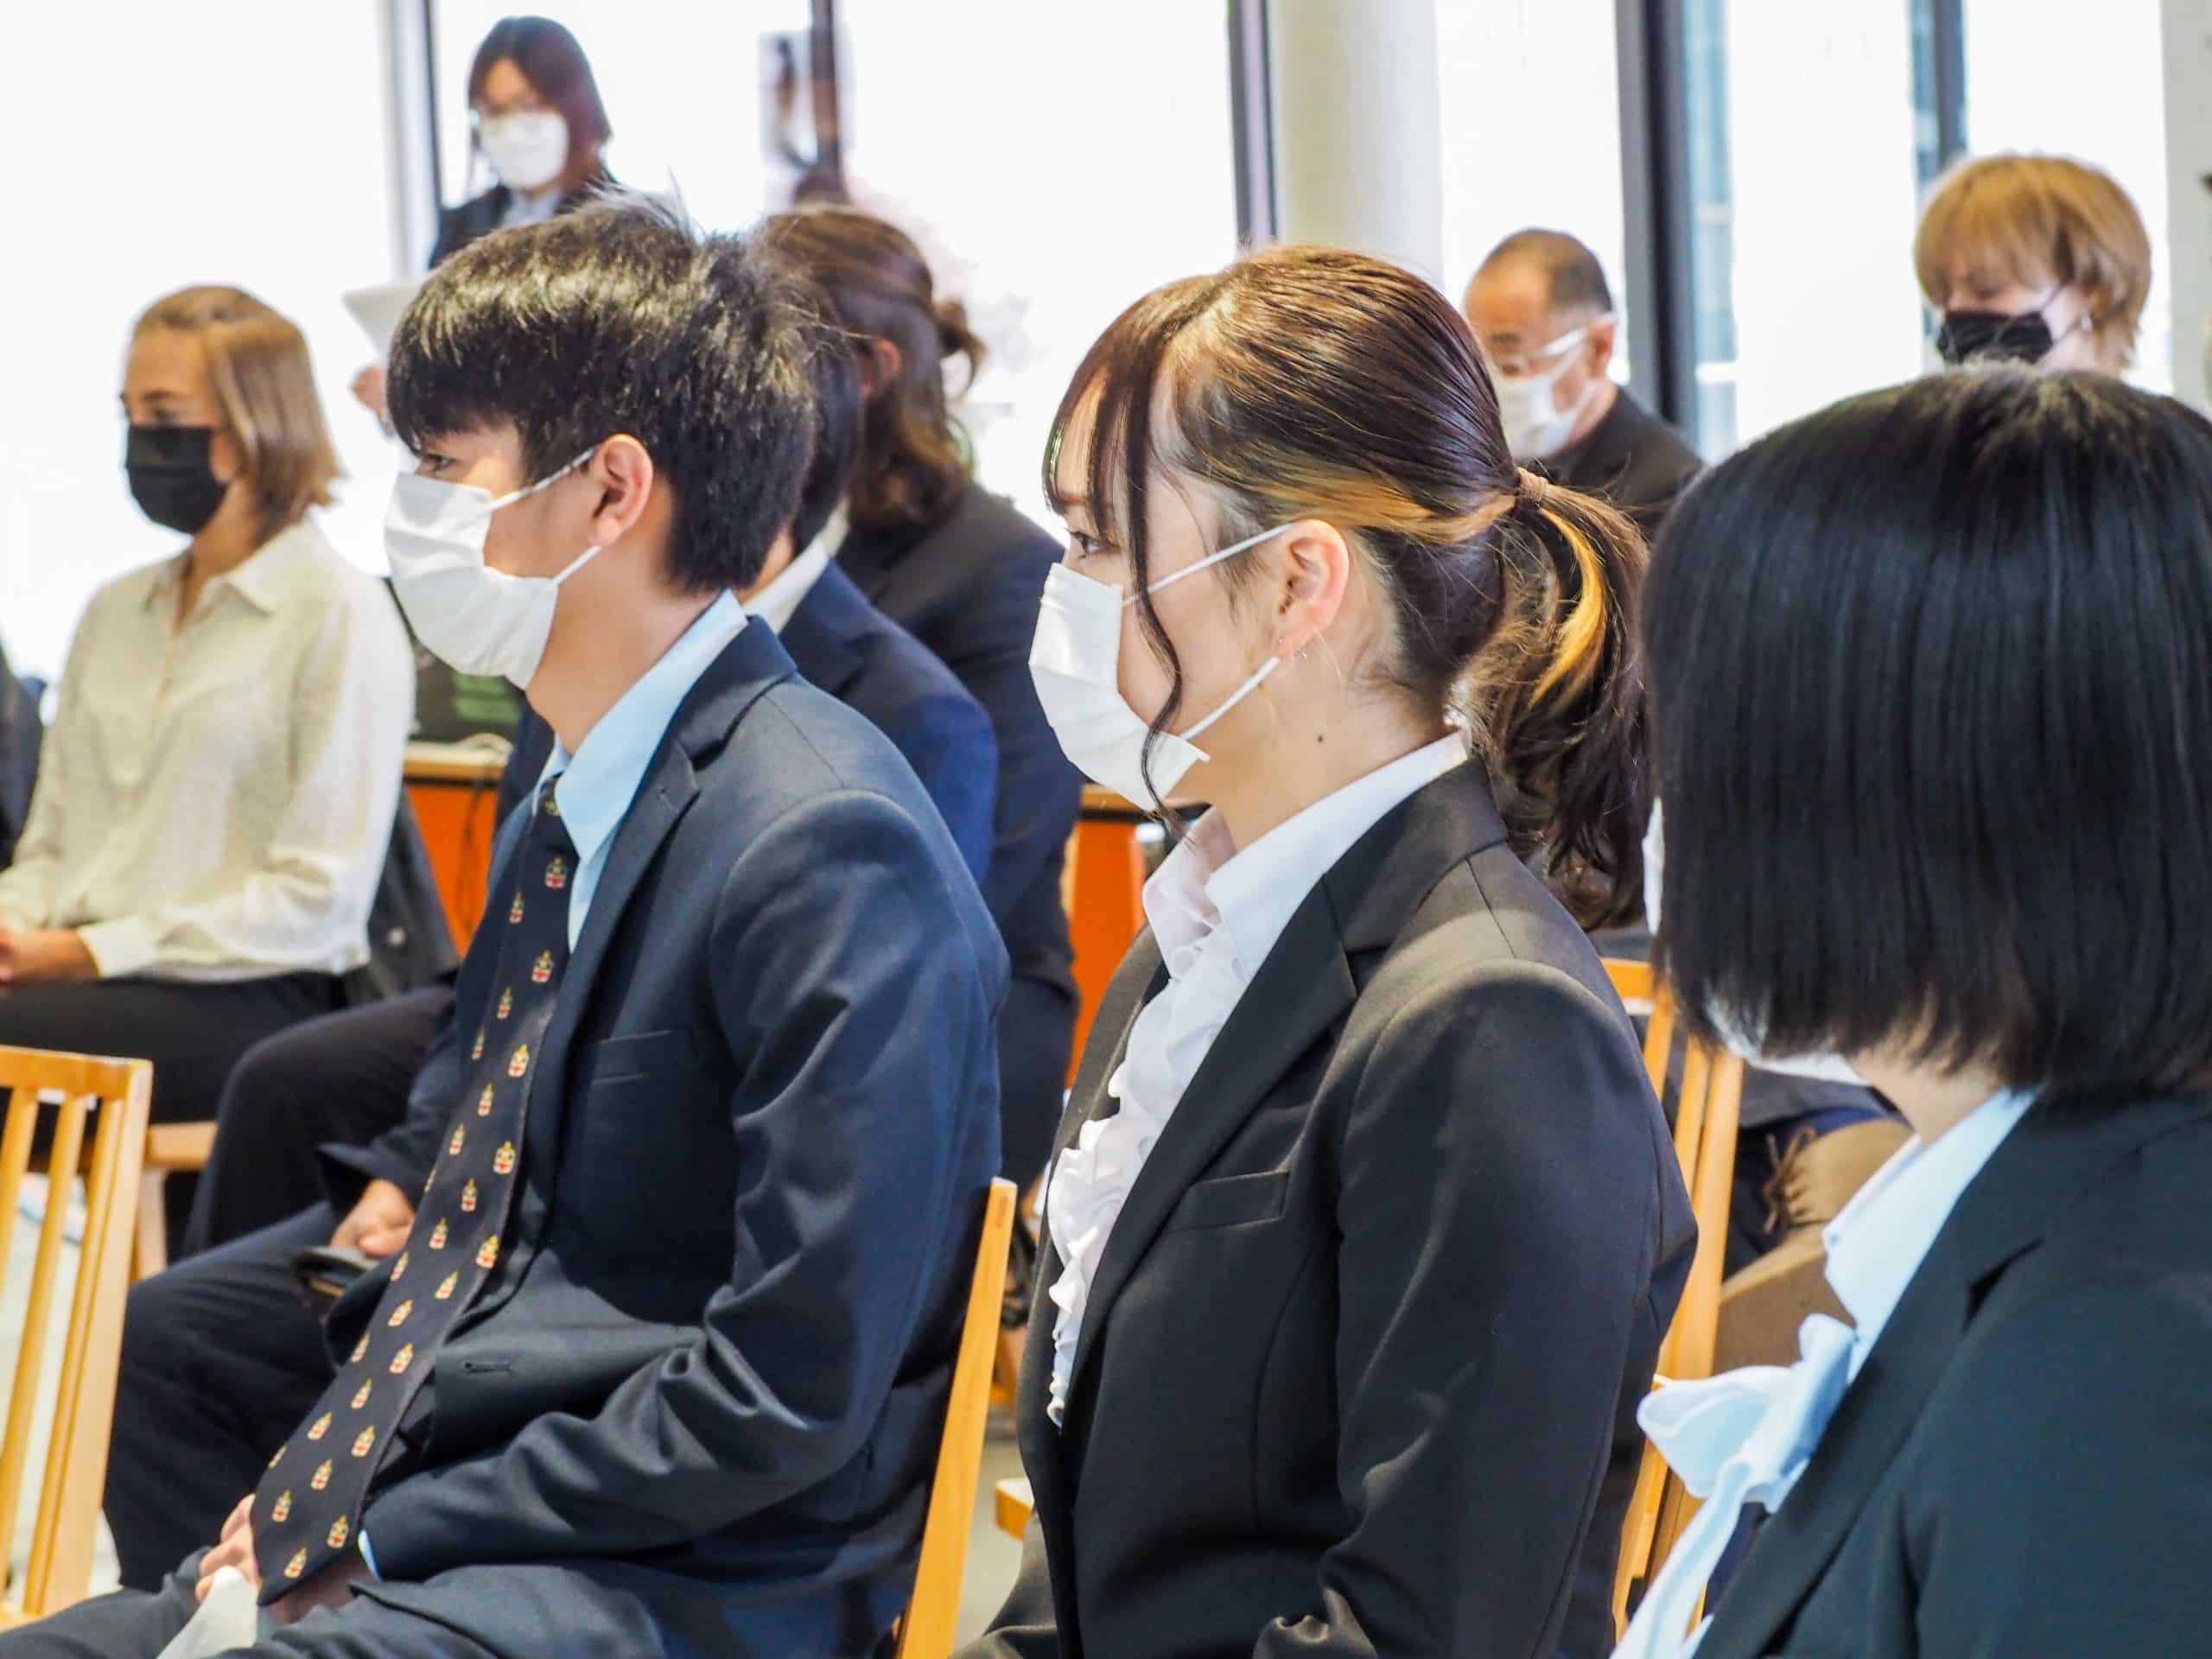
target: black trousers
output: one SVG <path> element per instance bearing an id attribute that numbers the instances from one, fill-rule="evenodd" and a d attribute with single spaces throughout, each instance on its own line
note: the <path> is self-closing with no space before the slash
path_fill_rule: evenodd
<path id="1" fill-rule="evenodd" d="M 151 1659 L 183 1629 L 194 1610 L 197 1554 L 153 1592 L 127 1590 L 78 1604 L 52 1617 L 0 1635 L 0 1659 Z M 358 1598 L 341 1609 L 323 1611 L 232 1653 L 265 1659 L 492 1659 L 491 1651 L 440 1621 Z"/>
<path id="2" fill-rule="evenodd" d="M 329 1142 L 364 1146 L 404 1119 L 411 1085 L 453 994 L 449 986 L 436 985 L 303 1022 L 258 1043 L 238 1062 L 221 1096 L 216 1147 L 200 1185 L 186 1240 L 188 1254 L 228 1243 L 295 1217 L 325 1196 L 316 1147 Z"/>
<path id="3" fill-rule="evenodd" d="M 188 1122 L 215 1119 L 225 1084 L 238 1058 L 261 1039 L 339 1006 L 340 981 L 321 974 L 296 974 L 219 984 L 137 978 L 32 985 L 0 996 L 0 1044 L 148 1059 L 155 1064 L 151 1116 L 156 1122 Z M 167 1185 L 171 1251 L 180 1249 L 194 1191 L 192 1176 L 171 1176 Z"/>
<path id="4" fill-rule="evenodd" d="M 124 1586 L 155 1590 L 181 1560 L 213 1543 L 232 1507 L 253 1490 L 270 1457 L 308 1411 L 334 1373 L 317 1320 L 292 1290 L 290 1264 L 301 1249 L 327 1243 L 340 1217 L 321 1203 L 279 1224 L 186 1261 L 132 1287 L 127 1304 L 105 1501 Z"/>

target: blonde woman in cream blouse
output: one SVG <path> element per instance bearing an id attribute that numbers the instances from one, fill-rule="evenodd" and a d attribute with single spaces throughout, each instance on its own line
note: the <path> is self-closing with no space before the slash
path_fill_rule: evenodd
<path id="1" fill-rule="evenodd" d="M 0 1044 L 145 1057 L 156 1062 L 155 1117 L 165 1121 L 211 1119 L 229 1065 L 258 1038 L 337 1004 L 339 976 L 367 959 L 366 919 L 391 830 L 412 704 L 413 661 L 394 607 L 373 579 L 343 562 L 308 518 L 336 472 L 302 338 L 293 324 L 238 289 L 198 287 L 161 300 L 137 321 L 125 370 L 126 475 L 136 499 L 154 521 L 190 539 L 181 554 L 111 582 L 91 601 L 69 653 L 25 831 L 0 882 Z M 173 1216 L 181 1218 L 186 1184 L 172 1181 Z"/>

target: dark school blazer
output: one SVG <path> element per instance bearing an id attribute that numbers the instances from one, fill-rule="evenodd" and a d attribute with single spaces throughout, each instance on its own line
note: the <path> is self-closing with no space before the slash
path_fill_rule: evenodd
<path id="1" fill-rule="evenodd" d="M 1230 1656 L 1599 1656 L 1609 1649 L 1611 1567 L 1642 1440 L 1633 1421 L 1693 1253 L 1694 1223 L 1629 1023 L 1588 939 L 1508 845 L 1484 775 L 1470 764 L 1421 789 L 1363 836 L 1303 900 L 1185 1090 L 1119 1215 L 1089 1298 L 1064 1430 L 1046 1415 L 1056 1306 L 1039 1294 L 1017 1418 L 1037 1507 L 1017 1585 L 976 1659 Z M 1105 1090 L 1139 1009 L 1166 982 L 1150 933 L 1125 958 L 1096 1022 L 1058 1142 L 1114 1105 Z M 1060 1267 L 1047 1239 L 1045 1287 Z"/>

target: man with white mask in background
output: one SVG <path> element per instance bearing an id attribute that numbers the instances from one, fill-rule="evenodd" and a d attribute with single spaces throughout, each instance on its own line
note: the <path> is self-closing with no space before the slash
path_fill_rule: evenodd
<path id="1" fill-rule="evenodd" d="M 1618 329 L 1609 284 L 1593 252 L 1565 232 L 1531 228 L 1508 236 L 1486 257 L 1468 286 L 1462 308 L 1488 356 L 1499 401 L 1502 423 L 1516 460 L 1557 482 L 1599 496 L 1628 514 L 1649 538 L 1666 510 L 1701 470 L 1702 461 L 1681 433 L 1649 411 L 1608 375 Z"/>

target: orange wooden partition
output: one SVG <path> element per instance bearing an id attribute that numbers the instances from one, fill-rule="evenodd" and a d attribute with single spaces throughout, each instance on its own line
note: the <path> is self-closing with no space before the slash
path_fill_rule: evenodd
<path id="1" fill-rule="evenodd" d="M 498 828 L 497 790 L 505 761 L 497 756 L 455 755 L 448 749 L 416 747 L 409 751 L 404 779 L 458 950 L 465 951 L 481 918 L 491 857 Z"/>

